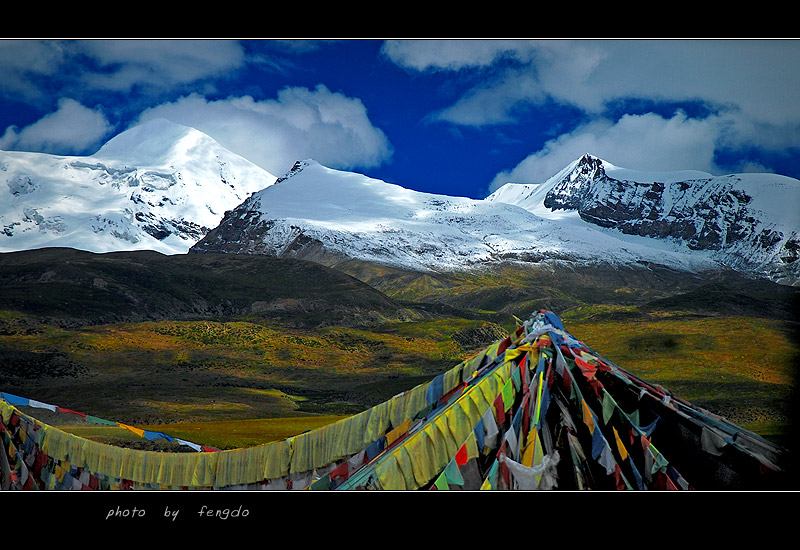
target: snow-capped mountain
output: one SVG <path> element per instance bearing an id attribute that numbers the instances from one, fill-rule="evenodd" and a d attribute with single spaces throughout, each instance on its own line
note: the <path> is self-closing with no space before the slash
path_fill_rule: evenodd
<path id="1" fill-rule="evenodd" d="M 668 241 L 622 234 L 581 220 L 578 216 L 545 215 L 499 201 L 500 192 L 487 201 L 418 192 L 359 174 L 334 170 L 307 159 L 298 163 L 273 185 L 256 193 L 227 214 L 219 226 L 207 234 L 191 251 L 262 254 L 313 259 L 356 258 L 383 264 L 420 270 L 457 270 L 499 261 L 547 261 L 558 260 L 620 264 L 655 263 L 686 270 L 712 269 L 720 265 L 714 259 Z"/>
<path id="2" fill-rule="evenodd" d="M 508 184 L 483 200 L 421 193 L 360 174 L 330 169 L 312 160 L 300 161 L 280 179 L 229 151 L 198 130 L 155 119 L 118 135 L 93 155 L 81 157 L 0 151 L 0 253 L 57 245 L 95 252 L 148 249 L 170 254 L 217 252 L 292 256 L 329 263 L 341 258 L 354 258 L 416 270 L 451 271 L 502 261 L 542 262 L 563 261 L 620 264 L 656 264 L 697 272 L 724 266 L 792 285 L 800 282 L 800 181 L 771 174 L 743 174 L 715 177 L 703 172 L 646 173 L 623 169 L 586 154 L 542 184 Z"/>
<path id="3" fill-rule="evenodd" d="M 152 120 L 117 135 L 92 156 L 59 156 L 39 153 L 0 151 L 0 252 L 4 252 L 54 246 L 70 247 L 95 252 L 149 249 L 168 254 L 185 253 L 210 229 L 216 227 L 226 211 L 238 205 L 249 195 L 274 183 L 276 177 L 224 148 L 208 136 L 194 129 L 163 120 Z"/>
<path id="4" fill-rule="evenodd" d="M 766 276 L 777 282 L 797 284 L 800 275 L 800 180 L 773 174 L 753 173 L 718 176 L 696 171 L 653 173 L 624 169 L 590 155 L 584 155 L 542 184 L 507 184 L 488 197 L 489 201 L 518 205 L 539 216 L 578 226 L 589 224 L 619 235 L 645 237 L 652 243 L 667 244 L 719 262 L 738 271 Z"/>

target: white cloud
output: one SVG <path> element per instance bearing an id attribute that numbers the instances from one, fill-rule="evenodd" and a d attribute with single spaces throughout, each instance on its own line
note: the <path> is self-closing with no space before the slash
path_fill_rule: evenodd
<path id="1" fill-rule="evenodd" d="M 87 40 L 73 44 L 79 54 L 89 56 L 98 64 L 101 70 L 88 72 L 80 76 L 80 81 L 87 86 L 108 91 L 125 91 L 137 86 L 148 86 L 160 89 L 168 89 L 177 85 L 219 76 L 242 67 L 245 62 L 245 54 L 241 45 L 235 41 L 225 40 Z"/>
<path id="2" fill-rule="evenodd" d="M 296 160 L 312 158 L 325 165 L 335 168 L 347 169 L 376 166 L 390 157 L 391 147 L 385 135 L 371 124 L 366 109 L 360 100 L 329 91 L 325 86 L 320 85 L 313 90 L 302 88 L 285 88 L 278 93 L 276 99 L 257 101 L 250 96 L 232 97 L 224 100 L 210 101 L 196 94 L 146 110 L 139 119 L 165 118 L 195 128 L 208 134 L 224 146 L 276 175 L 284 174 Z"/>
<path id="3" fill-rule="evenodd" d="M 517 123 L 515 111 L 524 106 L 546 100 L 546 96 L 539 86 L 534 75 L 524 71 L 511 71 L 492 81 L 491 85 L 478 87 L 470 90 L 454 104 L 432 114 L 429 119 L 448 122 L 459 125 L 472 126 L 481 126 L 498 124 Z"/>
<path id="4" fill-rule="evenodd" d="M 389 40 L 384 43 L 381 50 L 386 57 L 400 66 L 418 71 L 435 71 L 439 70 L 456 71 L 467 68 L 477 68 L 489 66 L 501 58 L 506 57 L 527 60 L 537 47 L 538 42 L 521 40 Z"/>
<path id="5" fill-rule="evenodd" d="M 58 110 L 45 116 L 34 123 L 19 130 L 14 126 L 7 128 L 5 133 L 0 139 L 0 149 L 45 152 L 64 154 L 77 154 L 94 151 L 108 135 L 112 128 L 101 111 L 87 108 L 73 99 L 63 98 L 58 102 Z"/>
<path id="6" fill-rule="evenodd" d="M 245 65 L 245 55 L 240 43 L 224 40 L 2 40 L 0 44 L 0 93 L 12 99 L 21 100 L 43 111 L 55 110 L 21 129 L 17 126 L 8 126 L 0 139 L 0 148 L 67 154 L 93 153 L 113 128 L 105 116 L 120 106 L 116 99 L 108 107 L 91 109 L 83 106 L 78 98 L 99 93 L 127 94 L 132 91 L 161 92 L 225 74 Z M 135 109 L 133 100 L 126 96 L 123 105 Z M 53 105 L 54 98 L 59 98 L 57 105 Z"/>
<path id="7" fill-rule="evenodd" d="M 613 41 L 596 43 L 607 54 L 587 81 L 584 94 L 597 94 L 606 99 L 631 96 L 668 100 L 698 100 L 740 111 L 746 116 L 765 124 L 797 123 L 800 119 L 800 104 L 796 100 L 800 85 L 800 42 L 793 40 L 651 40 L 647 41 Z"/>
<path id="8" fill-rule="evenodd" d="M 0 40 L 0 93 L 14 97 L 25 97 L 29 99 L 42 98 L 44 95 L 37 85 L 35 80 L 38 76 L 55 74 L 64 61 L 65 57 L 64 49 L 60 43 L 51 41 L 25 40 Z"/>
<path id="9" fill-rule="evenodd" d="M 654 114 L 636 115 L 626 115 L 616 122 L 603 119 L 591 122 L 546 143 L 542 149 L 530 155 L 511 170 L 498 174 L 490 185 L 490 192 L 508 182 L 531 183 L 541 183 L 587 152 L 620 167 L 649 171 L 669 171 L 685 169 L 700 170 L 712 173 L 719 172 L 714 163 L 714 152 L 720 124 L 725 121 L 715 117 L 700 120 L 688 118 L 684 113 L 679 112 L 669 119 Z"/>
<path id="10" fill-rule="evenodd" d="M 408 69 L 449 71 L 485 68 L 504 56 L 517 62 L 499 71 L 484 71 L 479 82 L 459 99 L 434 115 L 440 120 L 462 125 L 478 126 L 519 122 L 516 116 L 522 107 L 541 105 L 550 101 L 579 108 L 589 117 L 602 117 L 611 102 L 638 99 L 659 102 L 697 102 L 728 119 L 720 140 L 733 147 L 744 145 L 778 150 L 800 145 L 800 40 L 550 40 L 528 41 L 411 41 L 387 44 L 383 52 L 396 63 Z"/>
<path id="11" fill-rule="evenodd" d="M 587 151 L 620 166 L 647 170 L 688 168 L 713 172 L 719 170 L 714 164 L 714 151 L 754 148 L 773 154 L 792 154 L 800 145 L 800 40 L 760 40 L 660 40 L 408 41 L 388 43 L 383 51 L 388 58 L 408 70 L 435 72 L 457 71 L 461 82 L 466 70 L 481 78 L 459 98 L 428 118 L 472 127 L 524 123 L 524 116 L 535 116 L 535 107 L 554 103 L 576 108 L 583 113 L 583 123 L 570 132 L 548 142 L 513 169 L 497 175 L 490 188 L 509 181 L 542 181 Z M 692 119 L 682 113 L 666 119 L 654 114 L 610 119 L 610 106 L 617 110 L 632 101 L 666 105 L 686 103 L 702 106 L 708 111 L 702 118 Z"/>
<path id="12" fill-rule="evenodd" d="M 52 97 L 81 97 L 80 93 L 110 98 L 104 108 L 109 117 L 125 110 L 133 111 L 162 92 L 169 92 L 172 100 L 141 111 L 140 120 L 161 117 L 196 128 L 212 136 L 224 146 L 275 173 L 283 173 L 298 159 L 313 158 L 329 166 L 345 169 L 374 167 L 391 157 L 391 147 L 384 133 L 370 122 L 365 106 L 359 99 L 332 92 L 322 84 L 315 89 L 288 87 L 279 91 L 274 99 L 259 101 L 244 95 L 214 101 L 205 99 L 220 79 L 231 78 L 248 63 L 265 62 L 263 58 L 249 56 L 240 42 L 223 40 L 12 40 L 0 42 L 0 92 L 10 97 L 23 97 L 43 110 L 52 109 Z M 9 126 L 0 139 L 0 148 L 64 153 L 68 145 L 70 154 L 88 148 L 109 131 L 109 123 L 99 109 L 91 111 L 72 99 L 61 101 L 56 111 L 21 130 L 16 126 Z M 271 42 L 272 47 L 303 51 L 321 46 L 319 42 Z"/>
<path id="13" fill-rule="evenodd" d="M 113 40 L 0 40 L 0 93 L 13 98 L 21 97 L 30 102 L 48 100 L 56 86 L 61 96 L 78 97 L 80 93 L 95 91 L 124 93 L 135 89 L 158 92 L 216 77 L 224 76 L 245 66 L 246 56 L 243 47 L 237 41 L 221 40 L 147 40 L 143 39 Z"/>
<path id="14" fill-rule="evenodd" d="M 539 102 L 548 99 L 576 106 L 589 112 L 600 112 L 608 101 L 629 97 L 668 101 L 699 100 L 722 106 L 737 107 L 757 120 L 769 123 L 800 120 L 800 103 L 795 100 L 800 87 L 800 42 L 792 40 L 548 40 L 526 41 L 478 40 L 421 41 L 388 42 L 383 50 L 389 59 L 406 68 L 418 70 L 457 70 L 486 67 L 503 57 L 515 59 L 517 64 L 498 74 L 490 73 L 460 101 L 462 110 L 470 105 L 478 112 L 494 112 L 483 104 L 494 101 L 498 95 L 495 88 L 511 90 L 518 84 L 514 97 L 519 101 Z"/>

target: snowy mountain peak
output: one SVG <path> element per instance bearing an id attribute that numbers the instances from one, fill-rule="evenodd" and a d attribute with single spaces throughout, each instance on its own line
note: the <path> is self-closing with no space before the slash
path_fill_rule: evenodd
<path id="1" fill-rule="evenodd" d="M 279 183 L 286 180 L 303 171 L 306 167 L 318 164 L 317 162 L 311 159 L 302 160 L 296 161 L 292 167 L 287 173 L 280 177 L 276 179 L 275 183 Z"/>
<path id="2" fill-rule="evenodd" d="M 578 161 L 573 172 L 579 174 L 588 178 L 604 176 L 605 172 L 604 167 L 605 161 L 586 152 Z"/>
<path id="3" fill-rule="evenodd" d="M 354 258 L 419 270 L 457 270 L 499 261 L 655 264 L 693 271 L 725 266 L 792 285 L 800 282 L 800 180 L 769 174 L 736 174 L 718 177 L 700 171 L 645 172 L 622 168 L 590 154 L 580 156 L 542 184 L 506 184 L 484 200 L 422 193 L 360 174 L 330 169 L 311 159 L 299 160 L 280 179 L 225 149 L 202 132 L 164 120 L 152 120 L 118 135 L 90 157 L 71 157 L 19 152 L 0 152 L 0 252 L 59 245 L 98 252 L 151 248 L 168 254 L 211 251 L 292 256 L 310 259 Z"/>
<path id="4" fill-rule="evenodd" d="M 477 200 L 418 192 L 359 174 L 335 170 L 313 163 L 293 171 L 291 176 L 257 193 L 225 216 L 221 223 L 192 248 L 191 252 L 215 252 L 297 257 L 325 262 L 351 258 L 418 270 L 448 271 L 467 269 L 503 261 L 541 262 L 562 261 L 621 264 L 657 263 L 690 270 L 718 267 L 718 263 L 706 257 L 692 255 L 685 250 L 604 231 L 575 217 L 577 223 L 541 217 L 520 207 L 493 200 Z"/>
<path id="5" fill-rule="evenodd" d="M 117 135 L 101 147 L 99 151 L 92 156 L 97 159 L 128 164 L 133 166 L 142 165 L 150 166 L 169 163 L 179 159 L 191 158 L 200 149 L 222 148 L 212 138 L 193 128 L 185 126 L 163 119 L 154 119 L 143 123 Z"/>
<path id="6" fill-rule="evenodd" d="M 51 246 L 62 246 L 97 252 L 142 249 L 150 249 L 169 254 L 184 253 L 222 219 L 225 211 L 239 204 L 254 192 L 273 184 L 275 177 L 243 158 L 232 153 L 198 130 L 163 120 L 153 120 L 123 132 L 108 142 L 95 155 L 79 157 L 20 152 L 0 152 L 0 251 L 12 251 Z"/>
<path id="7" fill-rule="evenodd" d="M 534 188 L 508 183 L 486 199 L 514 204 L 545 218 L 579 221 L 625 236 L 645 237 L 655 245 L 666 244 L 693 251 L 741 271 L 766 275 L 774 280 L 794 284 L 800 277 L 800 263 L 797 259 L 800 241 L 800 180 L 773 174 L 736 174 L 716 177 L 702 171 L 647 172 L 621 168 L 591 155 L 585 155 L 557 174 Z"/>
<path id="8" fill-rule="evenodd" d="M 223 218 L 221 224 L 192 248 L 192 252 L 221 252 L 292 256 L 326 262 L 348 257 L 419 270 L 459 270 L 501 261 L 633 264 L 652 263 L 692 271 L 718 268 L 723 265 L 794 285 L 800 278 L 800 245 L 796 212 L 768 200 L 773 194 L 796 206 L 800 182 L 788 178 L 758 174 L 718 177 L 695 171 L 648 173 L 619 168 L 593 155 L 584 155 L 542 184 L 507 184 L 483 201 L 421 193 L 356 173 L 333 170 L 312 161 L 300 161 L 275 185 L 258 192 Z"/>

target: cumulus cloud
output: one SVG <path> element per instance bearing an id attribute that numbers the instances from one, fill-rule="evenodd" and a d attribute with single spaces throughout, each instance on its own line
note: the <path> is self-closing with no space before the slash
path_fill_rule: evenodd
<path id="1" fill-rule="evenodd" d="M 714 160 L 719 152 L 755 149 L 774 156 L 790 155 L 800 147 L 800 53 L 800 43 L 793 40 L 644 40 L 424 41 L 390 42 L 383 49 L 385 56 L 408 70 L 435 72 L 473 71 L 481 76 L 461 97 L 431 115 L 430 119 L 457 125 L 481 127 L 524 123 L 526 116 L 535 116 L 536 108 L 553 103 L 576 109 L 584 115 L 578 126 L 544 144 L 533 144 L 534 152 L 514 168 L 497 175 L 490 185 L 490 191 L 508 181 L 538 182 L 550 176 L 584 153 L 592 153 L 620 166 L 647 170 L 694 169 L 716 173 L 733 168 L 743 171 L 762 167 L 753 156 L 738 166 L 717 167 Z M 680 104 L 700 106 L 703 114 L 691 119 L 684 111 L 666 117 L 664 106 Z M 649 104 L 661 110 L 644 115 L 641 106 Z M 626 113 L 622 108 L 635 103 L 638 110 Z"/>
<path id="2" fill-rule="evenodd" d="M 0 148 L 66 154 L 94 153 L 113 129 L 108 117 L 126 109 L 136 109 L 138 105 L 130 93 L 135 90 L 143 97 L 173 90 L 225 75 L 245 65 L 245 55 L 239 42 L 220 40 L 0 40 L 0 94 L 15 101 L 23 101 L 32 109 L 45 113 L 42 118 L 20 129 L 18 125 L 8 126 L 0 140 Z M 84 107 L 89 96 L 95 108 Z"/>
<path id="3" fill-rule="evenodd" d="M 400 66 L 417 71 L 456 71 L 467 68 L 473 69 L 490 66 L 499 59 L 504 58 L 517 59 L 527 61 L 541 44 L 537 41 L 515 40 L 445 40 L 388 40 L 383 45 L 381 51 L 384 56 Z"/>
<path id="4" fill-rule="evenodd" d="M 477 126 L 518 122 L 513 112 L 528 105 L 536 105 L 551 101 L 575 105 L 590 111 L 598 111 L 606 98 L 587 85 L 609 54 L 601 48 L 594 47 L 593 42 L 553 40 L 410 40 L 387 42 L 382 50 L 385 56 L 402 67 L 423 72 L 474 71 L 480 75 L 475 85 L 454 103 L 435 114 L 433 118 L 455 124 Z"/>
<path id="5" fill-rule="evenodd" d="M 48 99 L 48 93 L 57 88 L 60 94 L 75 97 L 80 93 L 89 91 L 110 92 L 128 92 L 134 89 L 159 91 L 227 74 L 245 65 L 246 58 L 242 45 L 235 41 L 221 40 L 136 40 L 0 40 L 0 92 L 9 97 L 24 97 L 27 101 Z"/>
<path id="6" fill-rule="evenodd" d="M 101 111 L 85 107 L 73 99 L 63 98 L 58 102 L 58 109 L 40 119 L 36 122 L 21 129 L 14 126 L 7 128 L 0 140 L 0 149 L 32 151 L 65 154 L 79 154 L 95 151 L 113 128 Z"/>
<path id="7" fill-rule="evenodd" d="M 229 148 L 273 173 L 283 173 L 298 159 L 311 158 L 332 167 L 345 169 L 374 167 L 391 158 L 392 149 L 386 136 L 370 122 L 366 108 L 359 99 L 332 92 L 322 84 L 315 88 L 287 87 L 277 92 L 275 99 L 258 100 L 248 95 L 218 99 L 207 99 L 220 92 L 218 87 L 237 76 L 239 69 L 256 66 L 276 70 L 260 48 L 248 53 L 241 42 L 224 40 L 0 40 L 0 93 L 10 98 L 19 97 L 48 115 L 26 127 L 9 126 L 0 140 L 0 148 L 60 153 L 94 152 L 110 129 L 107 116 L 119 121 L 137 115 L 140 120 L 164 118 L 199 129 Z M 317 41 L 270 41 L 269 46 L 274 51 L 299 53 L 318 48 L 324 43 Z M 99 106 L 93 110 L 82 106 L 89 98 Z M 53 104 L 56 97 L 73 98 L 60 100 L 57 107 Z"/>
<path id="8" fill-rule="evenodd" d="M 90 57 L 98 66 L 99 70 L 82 73 L 79 77 L 81 83 L 89 87 L 109 91 L 126 91 L 136 87 L 150 87 L 160 89 L 168 89 L 178 85 L 223 75 L 244 66 L 246 53 L 237 41 L 223 40 L 89 40 L 75 43 L 73 47 L 77 54 Z"/>
<path id="9" fill-rule="evenodd" d="M 163 118 L 195 128 L 208 134 L 221 144 L 274 174 L 279 175 L 287 171 L 296 160 L 311 158 L 329 167 L 346 169 L 377 166 L 391 156 L 391 147 L 384 133 L 370 122 L 366 108 L 360 100 L 332 92 L 321 84 L 314 89 L 291 87 L 280 90 L 275 99 L 258 101 L 249 96 L 210 101 L 196 93 L 143 111 L 140 120 Z"/>
<path id="10" fill-rule="evenodd" d="M 704 101 L 722 108 L 738 109 L 759 121 L 772 124 L 800 121 L 800 104 L 795 99 L 800 86 L 800 43 L 793 40 L 540 40 L 532 41 L 472 40 L 416 41 L 387 42 L 382 51 L 389 59 L 403 67 L 420 71 L 450 71 L 485 68 L 504 58 L 517 61 L 500 72 L 488 74 L 454 106 L 443 111 L 443 120 L 451 112 L 475 111 L 474 124 L 495 123 L 497 117 L 493 115 L 482 121 L 478 113 L 494 113 L 497 109 L 492 104 L 501 96 L 511 97 L 514 101 L 506 101 L 504 107 L 509 113 L 515 102 L 533 102 L 554 101 L 578 107 L 590 113 L 600 113 L 609 102 L 622 98 L 644 98 L 659 101 Z"/>
<path id="11" fill-rule="evenodd" d="M 37 79 L 42 76 L 55 75 L 64 62 L 66 55 L 61 43 L 52 41 L 22 40 L 0 40 L 0 93 L 10 97 L 24 97 L 31 100 L 45 96 L 37 84 Z"/>

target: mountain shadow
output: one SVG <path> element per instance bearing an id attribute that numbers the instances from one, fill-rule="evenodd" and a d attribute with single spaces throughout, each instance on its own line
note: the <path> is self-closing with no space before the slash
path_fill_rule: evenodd
<path id="1" fill-rule="evenodd" d="M 316 263 L 294 259 L 279 259 L 262 256 L 214 254 L 167 255 L 151 251 L 119 252 L 100 254 L 65 248 L 45 248 L 0 255 L 0 310 L 16 312 L 37 320 L 68 327 L 107 323 L 191 319 L 219 319 L 253 317 L 303 326 L 353 325 L 378 321 L 415 318 L 419 314 L 351 276 Z"/>

